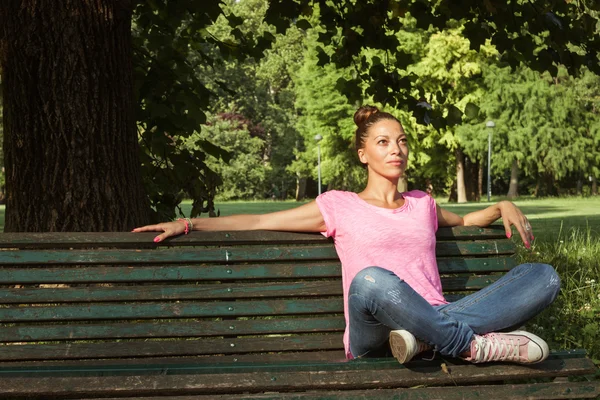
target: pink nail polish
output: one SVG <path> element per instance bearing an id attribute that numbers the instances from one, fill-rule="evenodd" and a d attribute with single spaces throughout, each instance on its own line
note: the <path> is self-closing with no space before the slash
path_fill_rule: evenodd
<path id="1" fill-rule="evenodd" d="M 509 238 L 510 239 L 512 235 L 512 233 L 510 232 L 506 234 L 507 238 Z"/>
<path id="2" fill-rule="evenodd" d="M 527 249 L 531 249 L 529 248 L 531 247 L 529 242 L 525 242 L 525 246 Z"/>
<path id="3" fill-rule="evenodd" d="M 159 237 L 155 237 L 154 240 L 155 243 L 160 242 L 160 238 Z"/>

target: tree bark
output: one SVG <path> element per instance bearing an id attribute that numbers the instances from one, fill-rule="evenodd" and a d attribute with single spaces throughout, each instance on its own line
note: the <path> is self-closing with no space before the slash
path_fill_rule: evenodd
<path id="1" fill-rule="evenodd" d="M 483 180 L 484 170 L 483 161 L 480 159 L 478 162 L 478 183 L 477 181 L 478 188 L 478 192 L 479 196 L 478 197 L 478 201 L 480 201 L 483 195 Z"/>
<path id="2" fill-rule="evenodd" d="M 457 187 L 457 203 L 463 203 L 467 202 L 465 183 L 464 172 L 464 155 L 461 149 L 457 148 L 455 152 L 456 158 Z"/>
<path id="3" fill-rule="evenodd" d="M 122 231 L 150 222 L 150 209 L 141 178 L 133 98 L 131 24 L 132 5 L 129 0 L 64 1 L 46 0 L 0 1 L 0 64 L 3 76 L 4 121 L 5 125 L 4 140 L 7 197 L 5 231 Z"/>
<path id="4" fill-rule="evenodd" d="M 598 195 L 598 193 L 597 178 L 594 176 L 592 176 L 592 187 L 591 189 L 592 195 Z"/>
<path id="5" fill-rule="evenodd" d="M 515 158 L 512 163 L 511 170 L 511 174 L 508 193 L 507 194 L 508 199 L 514 199 L 518 197 L 519 196 L 518 191 L 518 177 L 519 171 L 518 162 Z"/>
<path id="6" fill-rule="evenodd" d="M 305 178 L 297 177 L 296 194 L 295 201 L 299 201 L 303 200 L 306 196 L 306 194 L 307 178 Z"/>

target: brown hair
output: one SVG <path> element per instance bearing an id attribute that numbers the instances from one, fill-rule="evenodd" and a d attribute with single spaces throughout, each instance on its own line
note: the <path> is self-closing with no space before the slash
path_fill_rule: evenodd
<path id="1" fill-rule="evenodd" d="M 389 113 L 381 111 L 375 106 L 366 105 L 361 107 L 354 113 L 354 121 L 357 126 L 355 134 L 355 141 L 356 151 L 364 147 L 365 141 L 368 135 L 368 129 L 376 123 L 382 120 L 394 120 L 400 124 L 400 121 L 395 117 Z"/>

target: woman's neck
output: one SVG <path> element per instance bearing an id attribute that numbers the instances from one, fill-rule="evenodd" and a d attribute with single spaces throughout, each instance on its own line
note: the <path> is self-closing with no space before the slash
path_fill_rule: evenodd
<path id="1" fill-rule="evenodd" d="M 404 200 L 401 194 L 397 189 L 398 179 L 389 179 L 379 176 L 373 179 L 370 176 L 367 185 L 363 191 L 358 194 L 362 199 L 372 204 L 388 208 L 395 208 L 403 204 Z"/>

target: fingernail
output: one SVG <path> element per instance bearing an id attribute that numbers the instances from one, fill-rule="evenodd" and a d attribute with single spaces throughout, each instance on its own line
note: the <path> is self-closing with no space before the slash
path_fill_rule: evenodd
<path id="1" fill-rule="evenodd" d="M 532 234 L 532 240 L 535 240 L 535 238 Z"/>
<path id="2" fill-rule="evenodd" d="M 525 247 L 528 249 L 530 249 L 530 243 L 529 242 L 525 242 Z"/>
<path id="3" fill-rule="evenodd" d="M 510 232 L 506 234 L 507 238 L 509 238 L 510 239 L 512 235 L 512 233 Z"/>
<path id="4" fill-rule="evenodd" d="M 161 238 L 160 240 L 160 236 L 159 238 L 158 236 L 154 238 L 154 241 L 155 243 L 160 242 Z"/>

